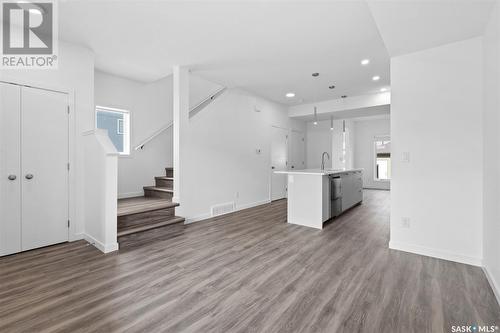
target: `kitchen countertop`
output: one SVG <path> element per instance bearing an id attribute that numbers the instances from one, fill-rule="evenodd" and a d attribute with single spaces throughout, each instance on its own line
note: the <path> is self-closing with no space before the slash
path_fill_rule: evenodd
<path id="1" fill-rule="evenodd" d="M 277 174 L 281 174 L 312 175 L 330 175 L 341 174 L 349 172 L 359 171 L 363 171 L 363 169 L 349 169 L 345 170 L 337 169 L 323 169 L 325 170 L 317 169 L 304 169 L 300 170 L 295 170 L 277 171 L 273 172 Z"/>

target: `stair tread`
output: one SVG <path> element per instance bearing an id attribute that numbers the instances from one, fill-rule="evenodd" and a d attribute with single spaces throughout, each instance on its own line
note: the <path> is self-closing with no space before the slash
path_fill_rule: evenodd
<path id="1" fill-rule="evenodd" d="M 161 176 L 156 176 L 155 179 L 168 180 L 174 180 L 174 179 L 173 177 Z"/>
<path id="2" fill-rule="evenodd" d="M 144 190 L 148 190 L 164 192 L 173 193 L 173 188 L 162 187 L 152 186 L 144 186 L 143 188 Z"/>
<path id="3" fill-rule="evenodd" d="M 159 198 L 155 198 L 147 197 L 141 196 L 143 197 L 137 197 L 121 199 L 118 200 L 117 213 L 117 217 L 123 216 L 130 215 L 163 209 L 171 208 L 179 206 L 179 204 L 165 199 Z"/>
<path id="4" fill-rule="evenodd" d="M 118 237 L 149 230 L 177 223 L 184 222 L 185 220 L 184 218 L 176 216 L 173 216 L 173 217 L 167 220 L 159 222 L 142 224 L 129 227 L 122 228 L 118 231 L 117 235 Z"/>

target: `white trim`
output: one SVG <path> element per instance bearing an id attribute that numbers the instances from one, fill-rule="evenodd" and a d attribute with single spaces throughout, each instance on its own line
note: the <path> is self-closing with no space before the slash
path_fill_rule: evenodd
<path id="1" fill-rule="evenodd" d="M 103 106 L 96 105 L 95 109 L 97 110 L 95 111 L 100 110 L 109 112 L 120 113 L 130 113 L 130 111 L 128 110 L 116 108 L 107 107 Z"/>
<path id="2" fill-rule="evenodd" d="M 87 242 L 95 247 L 105 254 L 108 253 L 116 251 L 119 249 L 119 245 L 117 242 L 112 244 L 103 244 L 87 234 L 83 234 L 83 237 Z"/>
<path id="3" fill-rule="evenodd" d="M 251 208 L 272 202 L 268 199 L 265 200 L 259 201 L 246 204 L 238 205 L 235 206 L 235 210 L 232 211 L 225 214 L 218 215 L 215 217 L 220 217 L 229 214 L 233 213 L 250 208 Z M 205 213 L 207 214 L 202 214 L 194 217 L 186 218 L 184 224 L 189 224 L 202 221 L 214 217 L 209 213 Z"/>
<path id="4" fill-rule="evenodd" d="M 202 214 L 194 217 L 186 218 L 184 224 L 189 224 L 202 221 L 207 219 L 212 218 L 211 214 L 209 213 L 205 214 Z M 221 216 L 226 215 L 224 214 L 222 215 L 218 215 Z"/>
<path id="5" fill-rule="evenodd" d="M 497 284 L 493 277 L 486 266 L 483 266 L 482 268 L 485 275 L 493 291 L 495 296 L 498 303 L 499 305 L 500 303 L 500 288 Z"/>
<path id="6" fill-rule="evenodd" d="M 389 246 L 390 249 L 402 251 L 435 258 L 456 262 L 481 267 L 482 265 L 482 260 L 481 258 L 459 255 L 438 249 L 435 249 L 411 244 L 407 244 L 398 242 L 390 241 Z"/>
<path id="7" fill-rule="evenodd" d="M 82 233 L 77 233 L 70 235 L 69 243 L 70 242 L 72 242 L 80 240 L 85 239 L 84 237 L 84 233 L 80 232 Z"/>
<path id="8" fill-rule="evenodd" d="M 271 203 L 271 200 L 267 199 L 265 200 L 259 201 L 251 203 L 239 205 L 236 205 L 236 209 L 235 211 L 243 210 L 246 209 L 251 208 L 262 205 Z"/>
<path id="9" fill-rule="evenodd" d="M 373 167 L 373 171 L 372 180 L 376 182 L 390 182 L 392 177 L 392 161 L 391 164 L 391 178 L 387 179 L 378 179 L 377 176 L 377 147 L 376 143 L 379 141 L 391 141 L 391 139 L 390 135 L 374 135 L 373 142 L 372 140 L 373 148 L 373 155 L 372 159 Z M 390 153 L 392 159 L 392 151 Z M 392 146 L 391 145 L 391 150 L 392 150 Z"/>

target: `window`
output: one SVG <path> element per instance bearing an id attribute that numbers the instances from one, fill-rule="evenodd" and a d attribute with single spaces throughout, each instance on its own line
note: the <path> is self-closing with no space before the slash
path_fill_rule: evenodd
<path id="1" fill-rule="evenodd" d="M 116 148 L 120 155 L 130 155 L 130 116 L 129 111 L 98 106 L 96 109 L 96 128 L 104 129 L 107 130 L 109 138 Z"/>
<path id="2" fill-rule="evenodd" d="M 390 138 L 386 137 L 387 138 L 376 138 L 374 143 L 375 159 L 374 163 L 375 165 L 375 172 L 374 179 L 380 181 L 391 180 L 391 143 Z"/>

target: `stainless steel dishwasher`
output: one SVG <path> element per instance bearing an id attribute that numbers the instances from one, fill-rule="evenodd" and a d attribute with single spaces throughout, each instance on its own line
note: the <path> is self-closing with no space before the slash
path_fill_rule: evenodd
<path id="1" fill-rule="evenodd" d="M 330 179 L 331 200 L 330 209 L 330 218 L 332 218 L 338 216 L 342 213 L 342 181 L 340 176 L 331 176 Z"/>

